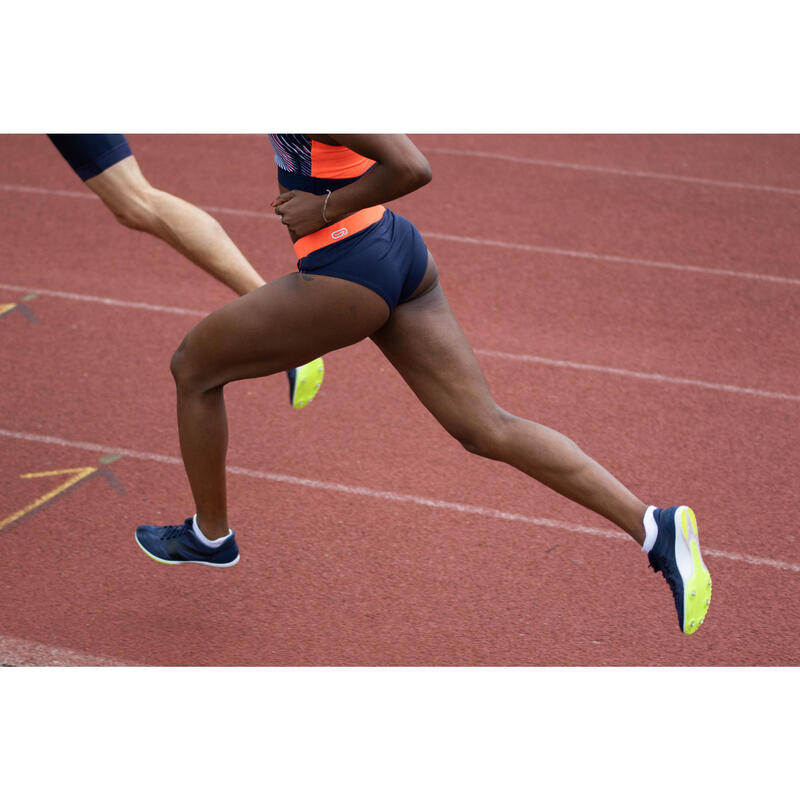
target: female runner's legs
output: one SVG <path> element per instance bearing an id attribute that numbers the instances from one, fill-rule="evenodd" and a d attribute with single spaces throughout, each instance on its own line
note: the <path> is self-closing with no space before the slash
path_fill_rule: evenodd
<path id="1" fill-rule="evenodd" d="M 512 415 L 495 403 L 473 351 L 451 311 L 438 280 L 437 266 L 423 247 L 420 271 L 427 253 L 427 265 L 417 288 L 394 308 L 376 291 L 350 279 L 303 272 L 275 280 L 214 312 L 192 329 L 176 352 L 171 365 L 176 382 L 180 447 L 196 505 L 196 517 L 180 526 L 138 528 L 137 541 L 148 554 L 167 563 L 194 561 L 226 567 L 238 562 L 238 547 L 228 526 L 225 469 L 228 430 L 222 388 L 229 382 L 275 374 L 370 336 L 430 412 L 468 451 L 508 464 L 619 526 L 646 549 L 651 567 L 663 573 L 672 590 L 681 629 L 688 634 L 700 628 L 710 601 L 711 580 L 700 555 L 695 515 L 686 505 L 662 509 L 646 505 L 567 437 L 547 427 Z"/>

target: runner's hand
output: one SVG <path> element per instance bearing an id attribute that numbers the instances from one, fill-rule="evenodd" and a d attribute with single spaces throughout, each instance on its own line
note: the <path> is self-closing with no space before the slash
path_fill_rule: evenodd
<path id="1" fill-rule="evenodd" d="M 275 211 L 294 237 L 299 238 L 307 235 L 326 226 L 327 223 L 323 220 L 322 211 L 325 195 L 320 196 L 305 192 L 294 190 L 279 195 L 271 204 Z"/>

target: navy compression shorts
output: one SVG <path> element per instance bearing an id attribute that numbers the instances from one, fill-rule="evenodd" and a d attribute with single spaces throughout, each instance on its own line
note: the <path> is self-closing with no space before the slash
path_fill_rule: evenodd
<path id="1" fill-rule="evenodd" d="M 316 250 L 298 260 L 298 269 L 305 273 L 336 277 L 360 284 L 379 294 L 386 302 L 391 312 L 399 304 L 409 299 L 422 281 L 427 267 L 428 251 L 422 236 L 411 222 L 387 209 L 380 220 L 361 231 L 339 241 Z"/>
<path id="2" fill-rule="evenodd" d="M 49 138 L 72 168 L 83 181 L 93 178 L 113 165 L 132 154 L 131 147 L 123 134 L 47 134 Z"/>

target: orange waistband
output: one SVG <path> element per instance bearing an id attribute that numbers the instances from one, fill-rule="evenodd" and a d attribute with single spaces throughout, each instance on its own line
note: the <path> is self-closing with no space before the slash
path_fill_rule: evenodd
<path id="1" fill-rule="evenodd" d="M 379 205 L 360 210 L 331 225 L 314 232 L 299 239 L 293 244 L 297 258 L 302 259 L 314 251 L 335 243 L 363 230 L 381 219 L 385 211 L 384 207 Z"/>

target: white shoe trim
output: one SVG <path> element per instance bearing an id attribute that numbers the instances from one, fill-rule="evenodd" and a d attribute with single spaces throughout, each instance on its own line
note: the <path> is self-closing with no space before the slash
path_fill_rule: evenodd
<path id="1" fill-rule="evenodd" d="M 656 541 L 658 533 L 658 526 L 654 516 L 655 506 L 649 506 L 646 511 L 643 518 L 643 523 L 645 531 L 645 539 L 642 548 L 642 552 L 649 553 L 652 549 Z"/>

